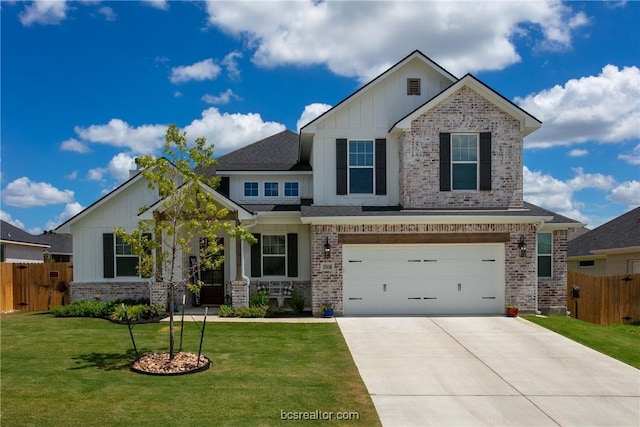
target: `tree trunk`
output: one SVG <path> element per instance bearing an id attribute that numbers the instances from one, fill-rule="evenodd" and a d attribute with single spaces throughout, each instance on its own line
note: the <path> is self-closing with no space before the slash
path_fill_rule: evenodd
<path id="1" fill-rule="evenodd" d="M 168 292 L 170 320 L 169 321 L 169 332 L 170 336 L 169 349 L 169 356 L 170 360 L 173 360 L 175 356 L 175 344 L 174 321 L 174 312 L 173 308 L 175 303 L 175 295 L 174 288 L 172 283 L 170 283 Z"/>

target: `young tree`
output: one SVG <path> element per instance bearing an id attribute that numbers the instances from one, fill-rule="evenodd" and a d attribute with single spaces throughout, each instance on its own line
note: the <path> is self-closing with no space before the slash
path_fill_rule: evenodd
<path id="1" fill-rule="evenodd" d="M 164 157 L 146 156 L 136 159 L 149 188 L 157 192 L 160 202 L 154 207 L 153 220 L 140 221 L 137 228 L 129 232 L 121 228 L 115 230 L 116 235 L 131 247 L 132 253 L 139 256 L 138 271 L 142 277 L 148 277 L 167 286 L 167 302 L 170 315 L 169 330 L 170 334 L 169 351 L 171 360 L 175 357 L 173 308 L 175 301 L 176 288 L 183 286 L 196 294 L 202 285 L 196 276 L 197 272 L 185 265 L 185 256 L 197 247 L 200 268 L 217 269 L 224 261 L 222 256 L 215 256 L 223 248 L 216 238 L 223 232 L 230 237 L 237 238 L 252 244 L 257 240 L 238 222 L 233 221 L 228 210 L 217 206 L 210 190 L 219 186 L 219 178 L 202 173 L 215 167 L 216 161 L 213 157 L 213 145 L 206 145 L 206 138 L 197 138 L 194 144 L 188 144 L 185 133 L 172 123 L 167 130 L 163 150 Z M 142 207 L 141 212 L 147 211 L 149 207 Z"/>

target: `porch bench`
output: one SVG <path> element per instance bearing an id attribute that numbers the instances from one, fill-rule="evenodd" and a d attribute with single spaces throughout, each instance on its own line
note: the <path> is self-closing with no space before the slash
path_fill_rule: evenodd
<path id="1" fill-rule="evenodd" d="M 273 280 L 271 281 L 258 281 L 257 283 L 256 290 L 259 292 L 264 292 L 268 295 L 270 299 L 273 298 L 277 300 L 278 307 L 281 308 L 284 306 L 285 299 L 291 298 L 291 296 L 293 289 L 293 284 L 291 280 Z"/>

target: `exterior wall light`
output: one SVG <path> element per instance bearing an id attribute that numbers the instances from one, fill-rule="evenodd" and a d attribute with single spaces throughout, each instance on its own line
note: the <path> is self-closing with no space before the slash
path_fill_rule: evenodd
<path id="1" fill-rule="evenodd" d="M 519 239 L 518 246 L 520 253 L 520 257 L 526 257 L 527 247 L 525 240 L 525 236 L 523 235 L 521 235 Z"/>
<path id="2" fill-rule="evenodd" d="M 329 243 L 328 236 L 326 239 L 326 242 L 324 246 L 324 258 L 327 259 L 331 257 L 331 246 Z"/>

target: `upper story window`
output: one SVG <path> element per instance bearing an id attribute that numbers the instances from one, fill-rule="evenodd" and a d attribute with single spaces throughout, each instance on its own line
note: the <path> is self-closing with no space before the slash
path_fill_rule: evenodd
<path id="1" fill-rule="evenodd" d="M 284 185 L 284 196 L 287 197 L 299 197 L 299 183 L 297 182 L 285 182 Z"/>
<path id="2" fill-rule="evenodd" d="M 258 182 L 245 182 L 244 185 L 244 197 L 258 197 Z"/>
<path id="3" fill-rule="evenodd" d="M 478 190 L 478 134 L 451 134 L 451 185 L 453 190 Z"/>
<path id="4" fill-rule="evenodd" d="M 538 277 L 552 277 L 552 233 L 537 233 L 537 247 L 538 269 Z"/>
<path id="5" fill-rule="evenodd" d="M 267 197 L 278 197 L 278 182 L 265 182 L 264 185 L 264 196 Z"/>
<path id="6" fill-rule="evenodd" d="M 348 147 L 349 189 L 349 193 L 354 194 L 373 194 L 374 190 L 374 144 L 372 140 L 351 140 Z"/>

